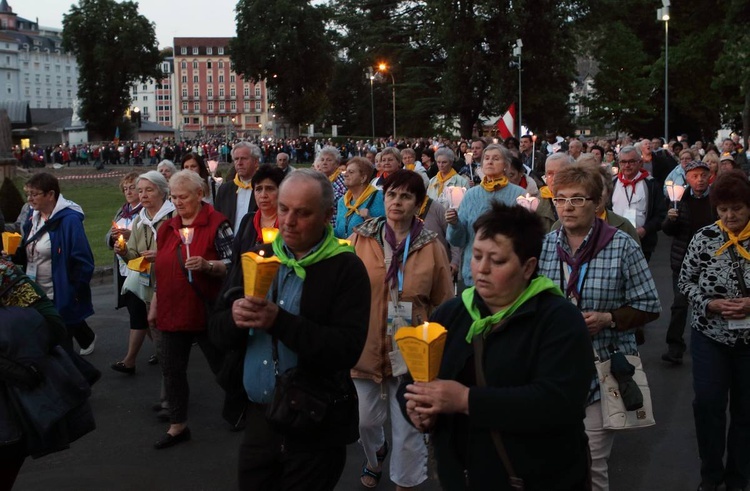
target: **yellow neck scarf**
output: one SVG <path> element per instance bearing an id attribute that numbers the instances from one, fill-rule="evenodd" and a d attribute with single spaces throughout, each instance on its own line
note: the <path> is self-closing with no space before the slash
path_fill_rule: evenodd
<path id="1" fill-rule="evenodd" d="M 539 191 L 540 191 L 540 197 L 546 199 L 550 199 L 554 197 L 553 193 L 552 192 L 548 186 L 542 186 Z"/>
<path id="2" fill-rule="evenodd" d="M 750 253 L 742 246 L 740 242 L 750 239 L 750 221 L 748 223 L 739 235 L 736 235 L 727 228 L 724 225 L 721 220 L 717 220 L 716 223 L 721 230 L 727 234 L 728 239 L 718 250 L 715 255 L 720 255 L 723 251 L 727 249 L 732 245 L 734 245 L 738 253 L 747 260 L 750 260 Z"/>
<path id="3" fill-rule="evenodd" d="M 439 196 L 443 193 L 444 184 L 454 176 L 458 174 L 455 169 L 451 168 L 447 176 L 443 177 L 441 172 L 439 172 L 435 175 L 436 180 L 433 184 L 434 187 L 437 187 L 437 195 Z"/>
<path id="4" fill-rule="evenodd" d="M 430 198 L 426 196 L 425 197 L 419 211 L 417 216 L 421 219 L 424 219 L 424 215 L 428 204 L 430 200 Z"/>
<path id="5" fill-rule="evenodd" d="M 351 204 L 353 197 L 351 190 L 347 190 L 343 197 L 344 201 L 347 211 L 345 216 L 347 217 L 357 212 L 358 208 L 363 205 L 370 196 L 376 192 L 377 192 L 377 188 L 369 184 L 353 204 Z"/>
<path id="6" fill-rule="evenodd" d="M 408 170 L 409 170 L 413 171 L 415 168 L 415 164 L 408 164 L 404 167 Z"/>
<path id="7" fill-rule="evenodd" d="M 333 183 L 339 176 L 341 172 L 341 168 L 337 168 L 335 172 L 328 177 L 330 182 Z"/>
<path id="8" fill-rule="evenodd" d="M 246 189 L 244 190 L 250 189 L 251 191 L 252 187 L 252 183 L 245 183 L 240 179 L 239 175 L 236 174 L 234 180 L 234 184 L 237 185 L 237 192 L 241 189 Z"/>
<path id="9" fill-rule="evenodd" d="M 607 211 L 605 208 L 602 212 L 598 217 L 602 220 L 606 222 L 607 218 Z"/>
<path id="10" fill-rule="evenodd" d="M 486 191 L 491 192 L 504 188 L 509 182 L 506 176 L 502 176 L 494 179 L 490 179 L 485 176 L 482 181 L 481 185 Z"/>

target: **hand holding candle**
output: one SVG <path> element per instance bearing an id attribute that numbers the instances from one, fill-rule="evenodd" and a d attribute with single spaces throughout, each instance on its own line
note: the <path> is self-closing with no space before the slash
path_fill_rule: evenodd
<path id="1" fill-rule="evenodd" d="M 190 244 L 193 238 L 194 230 L 192 227 L 185 227 L 180 230 L 180 236 L 183 243 L 186 247 L 186 259 L 190 259 Z M 188 281 L 192 284 L 192 271 L 188 268 Z"/>
<path id="2" fill-rule="evenodd" d="M 517 204 L 523 207 L 532 212 L 534 212 L 538 209 L 539 202 L 538 198 L 534 197 L 527 193 L 526 196 L 519 196 L 516 198 Z"/>
<path id="3" fill-rule="evenodd" d="M 684 186 L 678 185 L 671 181 L 665 181 L 665 185 L 670 201 L 672 201 L 674 209 L 677 207 L 677 201 L 680 201 L 683 195 L 685 190 Z"/>

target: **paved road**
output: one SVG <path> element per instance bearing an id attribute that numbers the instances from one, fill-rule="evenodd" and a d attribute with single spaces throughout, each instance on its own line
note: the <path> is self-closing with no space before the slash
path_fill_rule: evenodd
<path id="1" fill-rule="evenodd" d="M 160 381 L 159 368 L 145 364 L 154 347 L 147 343 L 140 354 L 137 375 L 128 376 L 111 371 L 107 366 L 124 355 L 128 332 L 125 312 L 114 311 L 111 285 L 105 284 L 94 287 L 96 315 L 90 320 L 98 336 L 96 351 L 88 359 L 103 370 L 103 378 L 94 388 L 92 403 L 97 419 L 98 429 L 74 444 L 71 449 L 35 461 L 27 460 L 14 489 L 21 491 L 40 490 L 76 491 L 85 490 L 129 491 L 134 490 L 236 490 L 236 455 L 240 435 L 230 432 L 220 417 L 222 394 L 212 378 L 200 351 L 196 349 L 188 371 L 192 391 L 189 422 L 193 435 L 193 441 L 168 450 L 156 451 L 151 445 L 166 429 L 166 425 L 157 421 L 150 407 L 157 399 Z M 611 491 L 682 491 L 696 489 L 699 479 L 699 465 L 692 418 L 691 360 L 688 355 L 682 367 L 667 366 L 660 360 L 672 297 L 668 255 L 669 241 L 663 236 L 651 264 L 665 312 L 659 320 L 648 327 L 648 340 L 641 352 L 651 385 L 657 425 L 653 428 L 618 434 L 610 463 Z M 358 478 L 363 457 L 360 448 L 355 444 L 349 447 L 347 465 L 336 491 L 361 490 Z M 440 490 L 435 480 L 430 480 L 420 488 L 425 491 Z M 379 489 L 392 489 L 385 476 Z"/>

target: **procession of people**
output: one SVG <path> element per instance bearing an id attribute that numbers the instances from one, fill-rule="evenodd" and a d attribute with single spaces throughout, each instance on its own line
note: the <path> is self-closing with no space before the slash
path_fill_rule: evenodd
<path id="1" fill-rule="evenodd" d="M 443 490 L 609 490 L 610 457 L 617 432 L 642 426 L 653 414 L 645 374 L 661 367 L 641 364 L 639 345 L 660 342 L 647 328 L 667 307 L 660 300 L 649 264 L 661 230 L 671 241 L 670 263 L 675 294 L 662 366 L 679 367 L 690 352 L 695 396 L 693 409 L 701 472 L 698 491 L 746 490 L 750 476 L 750 293 L 750 186 L 737 145 L 690 145 L 684 137 L 655 150 L 650 139 L 563 140 L 553 145 L 526 134 L 520 141 L 431 139 L 327 142 L 303 140 L 211 142 L 151 142 L 153 158 L 120 180 L 120 206 L 104 238 L 111 251 L 117 308 L 126 307 L 130 330 L 125 352 L 108 369 L 132 377 L 146 337 L 153 341 L 150 361 L 162 369 L 157 416 L 170 426 L 150 444 L 159 451 L 184 444 L 206 429 L 188 425 L 191 392 L 186 374 L 193 345 L 198 345 L 226 395 L 222 417 L 242 436 L 235 467 L 241 490 L 332 490 L 344 472 L 347 445 L 357 442 L 362 446 L 361 487 L 374 488 L 389 480 L 397 490 L 419 489 L 434 467 Z M 30 211 L 20 219 L 21 246 L 3 258 L 0 279 L 18 277 L 33 287 L 43 314 L 8 314 L 15 324 L 30 319 L 43 325 L 47 351 L 59 344 L 89 390 L 98 373 L 83 357 L 93 353 L 97 336 L 85 320 L 94 314 L 90 286 L 94 259 L 83 228 L 85 210 L 62 195 L 57 177 L 38 171 L 24 185 Z M 424 325 L 445 328 L 445 347 L 435 374 L 427 380 L 417 375 L 397 339 L 401 328 Z M 8 424 L 0 448 L 1 474 L 10 489 L 32 439 Z M 0 388 L 12 388 L 0 401 L 0 411 L 20 419 L 16 392 L 41 390 L 11 376 L 24 361 L 2 352 Z M 217 180 L 207 161 L 225 155 L 230 174 Z M 266 289 L 247 289 L 264 275 L 248 263 L 276 266 L 264 279 Z M 7 301 L 0 289 L 0 317 L 23 303 Z"/>

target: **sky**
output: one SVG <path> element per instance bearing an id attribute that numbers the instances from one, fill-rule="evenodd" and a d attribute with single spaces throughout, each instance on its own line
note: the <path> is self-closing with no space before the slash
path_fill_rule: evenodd
<path id="1" fill-rule="evenodd" d="M 173 37 L 232 37 L 236 35 L 234 10 L 237 0 L 139 0 L 139 12 L 155 24 L 155 31 L 160 48 L 173 46 Z M 40 26 L 58 28 L 62 28 L 63 14 L 69 12 L 71 5 L 79 3 L 71 0 L 7 0 L 13 11 L 21 17 L 32 20 L 38 19 Z"/>

